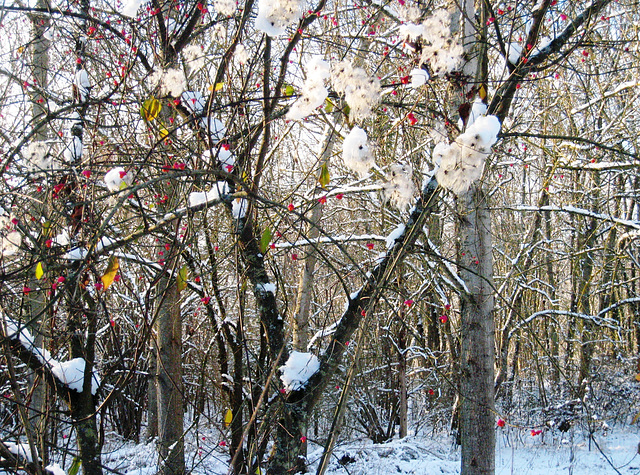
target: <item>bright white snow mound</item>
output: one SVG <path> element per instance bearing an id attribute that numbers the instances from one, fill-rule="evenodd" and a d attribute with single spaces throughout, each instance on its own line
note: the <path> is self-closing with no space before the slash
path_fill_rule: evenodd
<path id="1" fill-rule="evenodd" d="M 317 372 L 320 366 L 320 362 L 316 356 L 310 353 L 304 353 L 292 351 L 285 365 L 280 368 L 282 374 L 280 377 L 286 390 L 291 391 L 297 390 L 305 387 L 310 377 Z"/>

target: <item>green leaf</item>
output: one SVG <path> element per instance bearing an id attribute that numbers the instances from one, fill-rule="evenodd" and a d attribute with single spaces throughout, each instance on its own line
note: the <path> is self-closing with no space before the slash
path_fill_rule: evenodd
<path id="1" fill-rule="evenodd" d="M 292 85 L 286 85 L 284 88 L 284 96 L 292 96 L 295 92 L 295 91 Z"/>
<path id="2" fill-rule="evenodd" d="M 333 112 L 334 108 L 334 105 L 332 101 L 328 98 L 325 101 L 325 112 L 329 113 Z"/>
<path id="3" fill-rule="evenodd" d="M 48 237 L 51 233 L 52 222 L 50 221 L 45 221 L 42 225 L 43 235 L 46 237 Z"/>
<path id="4" fill-rule="evenodd" d="M 330 181 L 330 176 L 328 168 L 328 164 L 326 161 L 321 167 L 320 171 L 320 175 L 318 179 L 319 182 L 322 188 L 326 188 Z"/>
<path id="5" fill-rule="evenodd" d="M 176 280 L 177 289 L 178 293 L 182 292 L 187 286 L 188 273 L 188 269 L 186 265 L 179 270 Z"/>
<path id="6" fill-rule="evenodd" d="M 81 465 L 81 461 L 79 457 L 74 457 L 73 463 L 68 471 L 68 475 L 77 475 L 79 472 Z"/>
<path id="7" fill-rule="evenodd" d="M 155 119 L 159 114 L 161 110 L 161 104 L 156 98 L 152 97 L 143 102 L 142 106 L 140 110 L 140 114 L 145 121 L 149 122 Z"/>
<path id="8" fill-rule="evenodd" d="M 267 227 L 264 231 L 261 238 L 260 245 L 260 251 L 263 255 L 266 251 L 270 243 L 272 235 L 271 231 L 269 227 Z"/>

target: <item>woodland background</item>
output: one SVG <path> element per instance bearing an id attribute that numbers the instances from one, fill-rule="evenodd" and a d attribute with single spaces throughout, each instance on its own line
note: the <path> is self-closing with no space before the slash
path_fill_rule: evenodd
<path id="1" fill-rule="evenodd" d="M 195 463 L 183 451 L 206 428 L 218 435 L 201 458 L 223 450 L 232 473 L 291 473 L 304 470 L 308 439 L 331 448 L 337 440 L 364 435 L 377 443 L 409 435 L 450 434 L 462 447 L 462 473 L 493 473 L 494 432 L 504 426 L 563 433 L 578 425 L 593 434 L 605 424 L 636 424 L 640 309 L 638 239 L 640 235 L 638 2 L 632 1 L 383 1 L 321 0 L 309 3 L 160 1 L 128 5 L 101 0 L 5 2 L 0 7 L 1 260 L 0 464 L 6 473 L 56 473 L 58 467 L 90 474 L 113 473 L 102 452 L 115 441 L 156 442 L 159 474 L 186 474 Z M 503 123 L 498 140 L 485 160 L 483 176 L 457 195 L 437 185 L 432 149 L 462 134 L 472 104 L 483 103 Z M 307 64 L 315 54 L 334 64 L 346 60 L 380 82 L 373 109 L 357 116 L 334 83 L 320 106 L 300 121 L 286 115 L 304 92 Z M 409 74 L 420 67 L 420 51 L 435 45 L 403 37 L 402 25 L 417 24 L 444 10 L 451 20 L 446 41 L 464 51 L 456 67 L 436 72 L 433 58 L 421 65 L 429 78 L 422 86 Z M 358 175 L 342 161 L 343 140 L 356 124 L 365 131 L 376 164 Z M 316 355 L 320 369 L 298 388 L 284 385 L 280 369 L 293 351 Z M 272 8 L 287 21 L 281 34 L 270 37 L 255 27 L 257 8 Z M 398 167 L 410 174 L 410 204 L 392 199 Z M 65 365 L 81 375 L 76 388 L 55 369 Z"/>

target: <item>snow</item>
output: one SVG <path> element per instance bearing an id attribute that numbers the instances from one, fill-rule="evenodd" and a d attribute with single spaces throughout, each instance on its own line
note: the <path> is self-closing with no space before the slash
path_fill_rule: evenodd
<path id="1" fill-rule="evenodd" d="M 258 14 L 255 21 L 255 28 L 265 33 L 271 37 L 277 37 L 284 34 L 287 27 L 293 25 L 299 18 L 301 14 L 301 2 L 298 0 L 259 0 L 258 5 Z"/>
<path id="2" fill-rule="evenodd" d="M 436 175 L 437 180 L 440 185 L 458 195 L 467 191 L 471 185 L 480 179 L 483 173 L 485 160 L 491 151 L 491 147 L 497 140 L 497 136 L 502 126 L 496 116 L 481 116 L 468 126 L 466 131 L 457 138 L 454 143 L 450 144 L 442 142 L 436 145 L 432 153 L 433 162 L 440 165 Z"/>
<path id="3" fill-rule="evenodd" d="M 76 72 L 74 83 L 78 91 L 79 98 L 81 102 L 86 101 L 88 95 L 91 87 L 87 72 L 85 69 L 81 69 Z"/>
<path id="4" fill-rule="evenodd" d="M 598 430 L 593 436 L 602 453 L 588 439 L 588 430 L 573 426 L 568 433 L 563 434 L 558 431 L 545 428 L 542 434 L 534 437 L 530 435 L 530 427 L 508 427 L 496 428 L 496 475 L 565 475 L 570 473 L 580 475 L 616 473 L 607 460 L 617 468 L 618 473 L 638 474 L 637 446 L 640 441 L 638 426 L 615 426 L 608 431 Z M 460 473 L 460 451 L 452 442 L 450 437 L 437 430 L 425 429 L 424 433 L 410 435 L 402 439 L 395 437 L 385 443 L 375 444 L 365 438 L 345 437 L 346 427 L 328 465 L 326 475 L 429 475 L 440 474 L 451 475 Z M 188 472 L 194 475 L 223 475 L 229 473 L 227 448 L 219 446 L 220 434 L 210 428 L 199 428 L 198 431 L 188 431 L 184 437 Z M 113 434 L 108 434 L 102 460 L 104 465 L 131 475 L 152 475 L 156 473 L 157 457 L 153 443 L 136 444 L 114 438 Z M 310 433 L 308 441 L 308 453 L 309 473 L 316 473 L 323 449 L 321 445 L 314 443 L 315 435 Z"/>
<path id="5" fill-rule="evenodd" d="M 363 68 L 354 68 L 348 61 L 343 61 L 333 65 L 331 72 L 331 83 L 334 90 L 339 94 L 344 96 L 346 101 L 350 108 L 349 115 L 351 119 L 357 121 L 370 117 L 373 113 L 374 108 L 381 102 L 381 88 L 380 81 L 375 77 L 369 76 Z"/>
<path id="6" fill-rule="evenodd" d="M 65 160 L 69 163 L 74 163 L 82 159 L 83 153 L 83 146 L 81 138 L 77 136 L 72 136 L 70 141 L 67 145 L 64 151 L 64 156 Z"/>
<path id="7" fill-rule="evenodd" d="M 164 70 L 157 70 L 149 77 L 149 81 L 153 84 L 157 84 L 160 88 L 160 95 L 168 95 L 174 97 L 181 97 L 181 95 L 187 86 L 186 79 L 184 72 L 178 69 L 172 68 Z"/>
<path id="8" fill-rule="evenodd" d="M 310 377 L 318 371 L 320 367 L 320 363 L 317 357 L 310 353 L 305 353 L 292 351 L 285 365 L 280 368 L 282 374 L 280 377 L 286 390 L 291 391 L 297 390 L 305 387 Z"/>
<path id="9" fill-rule="evenodd" d="M 420 66 L 427 65 L 434 76 L 438 76 L 454 72 L 462 66 L 464 50 L 452 37 L 451 30 L 451 15 L 446 9 L 439 9 L 434 12 L 432 16 L 426 19 L 421 25 L 409 24 L 402 25 L 399 32 L 401 37 L 410 43 L 422 38 L 422 51 L 420 59 Z"/>
<path id="10" fill-rule="evenodd" d="M 523 49 L 521 45 L 517 43 L 509 43 L 507 50 L 507 56 L 508 62 L 513 65 L 517 65 L 520 60 L 522 53 L 522 49 Z"/>
<path id="11" fill-rule="evenodd" d="M 77 247 L 72 249 L 63 256 L 64 259 L 71 260 L 84 260 L 88 253 L 89 252 L 85 249 L 80 247 Z"/>
<path id="12" fill-rule="evenodd" d="M 233 200 L 232 207 L 232 214 L 235 219 L 241 219 L 245 217 L 248 205 L 247 200 L 240 198 Z"/>
<path id="13" fill-rule="evenodd" d="M 247 63 L 249 59 L 249 55 L 247 50 L 245 46 L 242 44 L 238 44 L 236 47 L 234 54 L 234 59 L 241 65 L 243 65 Z"/>
<path id="14" fill-rule="evenodd" d="M 98 242 L 96 247 L 96 251 L 99 252 L 106 247 L 116 243 L 117 241 L 113 239 L 106 236 L 103 236 Z"/>
<path id="15" fill-rule="evenodd" d="M 207 131 L 210 136 L 212 141 L 217 142 L 223 139 L 226 133 L 226 128 L 222 122 L 216 118 L 210 116 L 208 117 L 204 117 L 200 119 L 200 127 Z"/>
<path id="16" fill-rule="evenodd" d="M 593 106 L 599 102 L 603 100 L 618 94 L 623 91 L 627 89 L 631 89 L 636 87 L 640 85 L 640 80 L 631 80 L 620 84 L 613 89 L 609 91 L 607 91 L 603 94 L 598 96 L 586 103 L 571 110 L 570 114 L 574 115 L 587 109 Z"/>
<path id="17" fill-rule="evenodd" d="M 387 236 L 386 241 L 386 245 L 387 249 L 388 249 L 392 248 L 395 244 L 396 240 L 404 233 L 405 229 L 406 229 L 404 224 L 400 224 Z"/>
<path id="18" fill-rule="evenodd" d="M 411 87 L 418 88 L 426 84 L 430 78 L 428 72 L 423 69 L 414 69 L 410 72 L 411 82 Z"/>
<path id="19" fill-rule="evenodd" d="M 323 105 L 328 95 L 328 91 L 324 85 L 324 81 L 330 77 L 330 65 L 319 56 L 315 56 L 310 59 L 305 68 L 307 76 L 302 89 L 302 95 L 292 106 L 287 114 L 287 118 L 291 120 L 302 120 L 313 112 L 319 107 Z"/>
<path id="20" fill-rule="evenodd" d="M 45 467 L 45 470 L 51 471 L 52 475 L 66 475 L 66 473 L 56 462 Z"/>
<path id="21" fill-rule="evenodd" d="M 131 175 L 126 172 L 122 167 L 116 167 L 105 174 L 104 180 L 107 187 L 111 192 L 116 192 L 132 184 L 132 179 Z"/>
<path id="22" fill-rule="evenodd" d="M 24 154 L 28 171 L 32 172 L 32 173 L 50 169 L 52 165 L 52 157 L 50 153 L 50 147 L 46 142 L 36 141 L 28 145 Z"/>
<path id="23" fill-rule="evenodd" d="M 9 452 L 19 457 L 20 458 L 25 459 L 29 462 L 33 462 L 33 459 L 29 445 L 26 443 L 19 443 L 17 444 L 12 442 L 3 442 Z"/>
<path id="24" fill-rule="evenodd" d="M 189 207 L 194 207 L 206 203 L 213 201 L 219 201 L 222 195 L 229 194 L 230 190 L 228 184 L 225 182 L 216 182 L 209 191 L 203 192 L 194 192 L 190 193 L 189 198 Z"/>
<path id="25" fill-rule="evenodd" d="M 393 206 L 402 211 L 406 209 L 413 199 L 416 189 L 412 179 L 412 167 L 408 164 L 397 163 L 390 165 L 384 192 L 385 198 Z"/>
<path id="26" fill-rule="evenodd" d="M 255 289 L 259 292 L 271 293 L 275 295 L 276 291 L 276 285 L 273 283 L 266 283 L 262 284 L 257 284 Z"/>
<path id="27" fill-rule="evenodd" d="M 75 358 L 65 362 L 56 362 L 51 364 L 51 371 L 61 382 L 71 389 L 82 393 L 86 362 L 85 362 L 84 358 Z M 98 376 L 94 369 L 91 387 L 91 393 L 95 395 L 99 386 L 100 381 Z"/>
<path id="28" fill-rule="evenodd" d="M 361 176 L 365 176 L 375 164 L 374 159 L 371 153 L 366 132 L 358 126 L 354 126 L 350 132 L 345 138 L 343 142 L 343 152 L 342 156 L 346 166 Z"/>
<path id="29" fill-rule="evenodd" d="M 181 95 L 181 103 L 194 114 L 200 114 L 203 112 L 206 105 L 206 101 L 203 95 L 198 91 L 184 91 Z"/>
<path id="30" fill-rule="evenodd" d="M 128 0 L 124 5 L 123 9 L 121 11 L 122 15 L 127 16 L 133 18 L 137 15 L 138 10 L 145 0 Z"/>
<path id="31" fill-rule="evenodd" d="M 215 10 L 222 15 L 230 17 L 234 15 L 237 7 L 235 0 L 214 0 L 213 5 Z"/>

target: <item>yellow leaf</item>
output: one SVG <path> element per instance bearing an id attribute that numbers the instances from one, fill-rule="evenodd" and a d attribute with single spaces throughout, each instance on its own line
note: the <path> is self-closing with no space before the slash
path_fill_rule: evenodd
<path id="1" fill-rule="evenodd" d="M 219 82 L 214 85 L 214 89 L 215 91 L 219 91 L 223 89 L 224 83 L 225 82 Z"/>
<path id="2" fill-rule="evenodd" d="M 636 373 L 635 379 L 638 381 L 640 381 L 640 373 L 638 373 L 637 375 Z"/>
<path id="3" fill-rule="evenodd" d="M 143 104 L 140 110 L 141 115 L 145 121 L 149 122 L 155 119 L 159 114 L 161 110 L 161 104 L 156 98 L 152 97 L 143 102 Z"/>
<path id="4" fill-rule="evenodd" d="M 22 54 L 23 53 L 25 48 L 23 47 L 25 46 L 19 46 L 17 50 L 19 54 Z"/>
<path id="5" fill-rule="evenodd" d="M 164 126 L 160 125 L 159 128 L 160 138 L 161 140 L 166 138 L 169 134 L 169 132 Z"/>
<path id="6" fill-rule="evenodd" d="M 103 285 L 104 290 L 107 290 L 114 280 L 117 273 L 119 269 L 119 262 L 116 256 L 111 256 L 105 273 L 101 278 Z"/>
<path id="7" fill-rule="evenodd" d="M 35 271 L 35 275 L 36 279 L 40 280 L 43 277 L 44 273 L 42 262 L 39 262 L 36 267 Z"/>
<path id="8" fill-rule="evenodd" d="M 232 409 L 227 409 L 227 410 L 224 417 L 224 427 L 229 427 L 232 422 L 233 418 L 233 414 L 231 410 Z"/>
<path id="9" fill-rule="evenodd" d="M 188 270 L 187 266 L 185 265 L 180 269 L 176 278 L 176 284 L 178 293 L 182 292 L 187 286 Z"/>
<path id="10" fill-rule="evenodd" d="M 478 95 L 481 100 L 486 103 L 486 101 L 488 93 L 486 83 L 485 85 L 484 83 L 480 85 L 478 91 Z"/>

